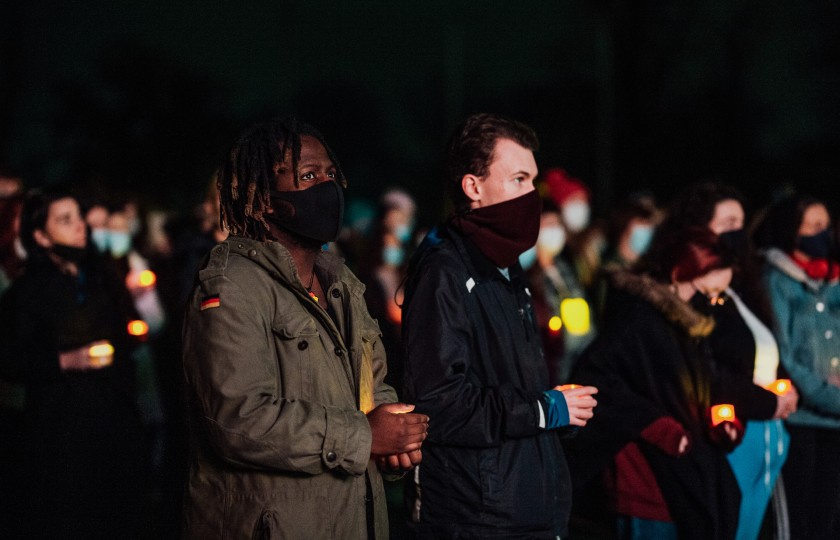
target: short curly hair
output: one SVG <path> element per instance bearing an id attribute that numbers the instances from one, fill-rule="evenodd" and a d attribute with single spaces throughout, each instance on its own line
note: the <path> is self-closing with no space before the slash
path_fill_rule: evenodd
<path id="1" fill-rule="evenodd" d="M 535 153 L 539 148 L 539 141 L 533 129 L 521 122 L 491 113 L 479 113 L 469 117 L 455 130 L 447 146 L 446 161 L 447 189 L 457 212 L 463 212 L 469 209 L 469 201 L 460 184 L 464 175 L 471 174 L 481 177 L 485 176 L 494 158 L 493 153 L 498 139 L 509 139 Z"/>

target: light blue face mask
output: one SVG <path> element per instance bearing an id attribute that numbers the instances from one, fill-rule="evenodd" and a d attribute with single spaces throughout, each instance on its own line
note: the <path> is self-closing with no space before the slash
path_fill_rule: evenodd
<path id="1" fill-rule="evenodd" d="M 95 228 L 91 230 L 91 239 L 94 244 L 99 252 L 102 253 L 106 252 L 108 250 L 110 233 L 108 229 L 102 228 Z"/>
<path id="2" fill-rule="evenodd" d="M 533 266 L 536 260 L 537 256 L 536 246 L 534 246 L 519 255 L 519 262 L 523 269 L 527 271 L 529 269 Z"/>
<path id="3" fill-rule="evenodd" d="M 412 227 L 408 224 L 401 224 L 396 227 L 394 234 L 400 242 L 400 243 L 405 244 L 410 240 L 412 233 Z"/>
<path id="4" fill-rule="evenodd" d="M 109 236 L 109 243 L 111 255 L 116 258 L 124 257 L 130 250 L 131 246 L 131 237 L 128 232 L 116 231 L 111 230 Z"/>
<path id="5" fill-rule="evenodd" d="M 404 252 L 403 248 L 396 246 L 384 246 L 382 256 L 384 263 L 390 265 L 395 266 L 399 266 L 403 263 L 404 257 Z"/>
<path id="6" fill-rule="evenodd" d="M 653 236 L 653 227 L 646 225 L 635 225 L 632 230 L 629 241 L 630 243 L 630 249 L 637 255 L 641 255 L 645 253 L 650 246 Z"/>

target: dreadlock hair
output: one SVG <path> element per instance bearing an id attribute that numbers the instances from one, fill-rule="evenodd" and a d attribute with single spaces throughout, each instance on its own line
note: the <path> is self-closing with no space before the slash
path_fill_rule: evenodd
<path id="1" fill-rule="evenodd" d="M 310 125 L 290 117 L 255 124 L 244 132 L 230 149 L 217 174 L 217 185 L 220 201 L 220 222 L 223 228 L 227 228 L 232 235 L 239 235 L 261 241 L 267 240 L 269 226 L 264 216 L 271 206 L 270 193 L 275 187 L 275 168 L 290 155 L 295 182 L 298 187 L 298 164 L 300 157 L 302 136 L 311 136 L 323 145 L 336 170 L 336 180 L 344 188 L 347 183 L 337 158 L 325 141 L 320 132 Z"/>

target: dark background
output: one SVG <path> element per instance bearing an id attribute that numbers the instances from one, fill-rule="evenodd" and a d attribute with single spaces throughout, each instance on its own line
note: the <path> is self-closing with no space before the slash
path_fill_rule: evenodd
<path id="1" fill-rule="evenodd" d="M 594 188 L 596 211 L 602 213 L 621 196 L 648 188 L 664 201 L 689 181 L 716 176 L 739 186 L 757 207 L 784 184 L 839 202 L 833 186 L 840 159 L 840 4 L 829 0 L 698 1 L 448 1 L 410 2 L 313 0 L 302 2 L 256 0 L 248 2 L 180 0 L 45 2 L 3 2 L 0 11 L 0 164 L 20 172 L 28 186 L 66 182 L 100 192 L 136 193 L 150 207 L 186 210 L 203 198 L 218 160 L 239 131 L 256 119 L 293 113 L 319 127 L 341 159 L 354 194 L 375 197 L 385 186 L 402 185 L 420 199 L 421 220 L 435 220 L 441 213 L 440 165 L 443 145 L 451 129 L 469 113 L 487 110 L 513 115 L 535 127 L 543 143 L 537 159 L 541 167 L 561 165 Z"/>

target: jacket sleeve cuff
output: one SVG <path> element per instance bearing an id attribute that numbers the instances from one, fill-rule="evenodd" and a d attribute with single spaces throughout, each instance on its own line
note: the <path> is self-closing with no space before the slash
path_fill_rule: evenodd
<path id="1" fill-rule="evenodd" d="M 681 455 L 679 451 L 679 445 L 683 436 L 687 436 L 685 429 L 677 420 L 672 417 L 660 417 L 644 429 L 640 434 L 643 440 L 655 446 L 667 454 L 675 457 Z"/>
<path id="2" fill-rule="evenodd" d="M 321 455 L 322 462 L 329 469 L 340 468 L 350 474 L 358 476 L 364 473 L 370 459 L 370 452 L 372 441 L 372 436 L 366 416 L 360 411 L 350 411 L 345 409 L 333 407 L 325 407 L 326 417 L 326 430 Z"/>

